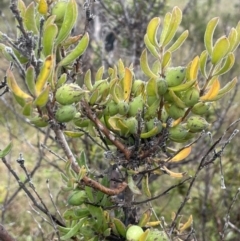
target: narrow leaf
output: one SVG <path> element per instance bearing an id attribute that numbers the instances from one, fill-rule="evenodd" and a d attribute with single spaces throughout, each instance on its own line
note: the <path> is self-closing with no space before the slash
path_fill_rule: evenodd
<path id="1" fill-rule="evenodd" d="M 204 37 L 204 41 L 206 49 L 207 50 L 209 55 L 211 56 L 212 55 L 213 47 L 213 35 L 216 27 L 218 23 L 219 19 L 217 16 L 216 18 L 214 18 L 208 22 L 205 33 Z"/>
<path id="2" fill-rule="evenodd" d="M 158 17 L 154 17 L 156 18 L 151 19 L 147 27 L 147 35 L 149 40 L 152 45 L 156 47 L 158 46 L 157 35 L 157 31 L 160 24 L 160 18 Z"/>
<path id="3" fill-rule="evenodd" d="M 215 44 L 213 48 L 211 59 L 212 64 L 215 65 L 221 61 L 226 55 L 229 51 L 230 44 L 228 38 L 226 36 L 222 36 L 224 37 L 219 38 Z"/>
<path id="4" fill-rule="evenodd" d="M 172 162 L 178 162 L 184 159 L 189 156 L 189 155 L 191 152 L 191 146 L 186 148 L 185 148 L 178 153 L 169 160 Z"/>
<path id="5" fill-rule="evenodd" d="M 201 53 L 199 61 L 200 67 L 201 72 L 203 76 L 207 79 L 206 67 L 207 63 L 208 55 L 207 50 L 205 50 Z"/>
<path id="6" fill-rule="evenodd" d="M 172 45 L 167 51 L 173 52 L 180 48 L 181 46 L 184 42 L 188 36 L 189 32 L 188 30 L 185 30 Z"/>
<path id="7" fill-rule="evenodd" d="M 221 75 L 222 75 L 229 71 L 233 66 L 235 62 L 235 57 L 233 53 L 231 53 L 233 52 L 229 53 L 225 60 L 225 61 L 222 67 L 217 71 L 212 74 L 218 76 Z"/>
<path id="8" fill-rule="evenodd" d="M 155 78 L 158 76 L 154 74 L 151 70 L 148 64 L 147 51 L 148 50 L 144 49 L 141 55 L 140 60 L 140 64 L 141 68 L 145 75 L 152 78 L 152 77 Z"/>
<path id="9" fill-rule="evenodd" d="M 7 147 L 6 147 L 2 150 L 0 152 L 0 158 L 3 158 L 4 157 L 11 151 L 13 144 L 10 142 Z"/>

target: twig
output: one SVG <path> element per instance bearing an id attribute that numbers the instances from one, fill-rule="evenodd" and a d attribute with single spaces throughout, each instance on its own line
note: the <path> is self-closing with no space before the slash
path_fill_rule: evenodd
<path id="1" fill-rule="evenodd" d="M 135 205 L 137 205 L 149 202 L 159 198 L 162 196 L 163 196 L 173 189 L 182 185 L 186 182 L 192 179 L 193 178 L 189 177 L 188 178 L 177 184 L 172 186 L 166 190 L 162 193 L 154 197 L 141 201 L 137 202 L 133 202 L 132 204 Z"/>
<path id="2" fill-rule="evenodd" d="M 82 132 L 89 138 L 97 145 L 103 149 L 105 151 L 109 150 L 109 147 L 108 149 L 106 148 L 102 145 L 95 140 L 97 139 L 95 139 L 86 131 L 80 128 L 75 128 L 78 130 Z M 105 144 L 105 143 L 103 140 L 104 144 Z"/>
<path id="3" fill-rule="evenodd" d="M 10 235 L 6 230 L 2 224 L 0 224 L 0 240 L 3 241 L 18 241 Z"/>
<path id="4" fill-rule="evenodd" d="M 64 160 L 62 161 L 67 162 L 67 160 L 62 157 L 52 150 L 45 145 L 43 144 L 41 144 L 41 147 L 45 148 L 47 150 L 52 154 L 61 160 Z"/>
<path id="5" fill-rule="evenodd" d="M 238 196 L 240 192 L 240 188 L 239 187 L 228 209 L 227 212 L 225 219 L 225 222 L 222 232 L 220 233 L 221 241 L 224 241 L 224 237 L 227 229 L 229 225 L 230 219 L 230 212 L 232 211 L 233 207 L 237 200 Z"/>
<path id="6" fill-rule="evenodd" d="M 223 145 L 221 149 L 216 153 L 214 150 L 217 145 L 223 138 L 226 133 L 230 128 L 231 127 L 240 121 L 240 119 L 238 119 L 229 126 L 221 137 L 211 146 L 207 152 L 202 158 L 194 176 L 190 184 L 183 202 L 182 203 L 179 208 L 171 225 L 170 231 L 169 233 L 171 237 L 171 235 L 176 226 L 176 222 L 177 218 L 178 217 L 189 198 L 191 190 L 196 179 L 199 173 L 202 169 L 210 164 L 212 164 L 215 160 L 221 156 L 226 146 L 228 145 L 238 132 L 238 130 L 234 130 L 229 138 Z M 209 161 L 205 161 L 208 156 L 212 151 L 214 151 L 214 155 L 213 156 Z"/>
<path id="7" fill-rule="evenodd" d="M 37 208 L 47 215 L 48 215 L 48 210 L 45 209 L 45 208 L 38 204 L 37 200 L 34 197 L 31 193 L 26 187 L 22 181 L 21 181 L 16 173 L 12 168 L 11 166 L 7 161 L 5 157 L 3 157 L 2 160 L 5 165 L 14 177 L 18 183 L 21 188 L 23 189 L 26 194 L 31 200 Z M 54 222 L 59 225 L 65 227 L 65 224 L 64 224 L 53 215 L 51 214 L 49 214 Z"/>

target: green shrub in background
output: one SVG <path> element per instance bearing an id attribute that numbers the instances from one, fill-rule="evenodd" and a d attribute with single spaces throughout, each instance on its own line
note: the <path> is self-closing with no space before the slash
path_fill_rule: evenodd
<path id="1" fill-rule="evenodd" d="M 220 140 L 215 142 L 201 159 L 191 178 L 184 172 L 177 172 L 170 170 L 172 165 L 180 163 L 188 158 L 193 148 L 199 148 L 197 140 L 212 128 L 205 116 L 210 115 L 212 106 L 235 87 L 237 79 L 235 78 L 222 85 L 220 78 L 232 68 L 235 61 L 234 52 L 240 43 L 240 23 L 227 34 L 213 41 L 213 35 L 219 19 L 214 18 L 208 22 L 204 37 L 205 50 L 198 56 L 192 56 L 192 60 L 186 65 L 172 66 L 172 58 L 188 36 L 188 29 L 177 35 L 177 31 L 183 17 L 181 11 L 177 6 L 162 19 L 155 17 L 149 22 L 143 40 L 145 47 L 139 58 L 143 79 L 137 78 L 133 64 L 127 67 L 121 59 L 116 64 L 105 71 L 103 66 L 98 69 L 93 79 L 90 69 L 85 73 L 81 87 L 76 83 L 81 75 L 82 57 L 89 44 L 89 36 L 87 31 L 77 35 L 70 34 L 78 18 L 78 9 L 76 0 L 49 2 L 43 0 L 39 0 L 37 4 L 33 2 L 27 6 L 21 1 L 11 1 L 11 9 L 15 16 L 18 26 L 16 40 L 1 32 L 1 43 L 0 48 L 4 57 L 11 63 L 6 71 L 5 82 L 2 87 L 10 91 L 20 107 L 19 114 L 24 116 L 37 128 L 49 128 L 54 132 L 56 140 L 65 155 L 65 170 L 61 174 L 64 190 L 67 194 L 68 209 L 59 217 L 52 214 L 40 198 L 41 204 L 32 196 L 31 192 L 36 192 L 34 187 L 30 192 L 24 185 L 22 187 L 34 204 L 53 221 L 54 232 L 59 240 L 160 240 L 184 240 L 195 237 L 194 222 L 194 215 L 190 215 L 182 221 L 180 217 L 182 210 L 187 204 L 192 187 L 200 172 L 222 156 L 222 152 L 236 133 L 234 132 L 228 142 L 221 146 L 220 150 L 214 149 Z M 83 152 L 77 157 L 67 139 L 79 138 L 84 135 L 91 139 L 94 145 L 100 146 L 106 170 L 100 169 L 99 173 L 91 171 L 90 157 L 85 154 L 83 146 L 78 147 Z M 152 203 L 173 189 L 181 187 L 189 181 L 182 204 L 176 212 L 169 207 L 167 224 L 160 218 L 161 214 L 155 212 L 156 207 Z M 165 184 L 158 181 L 165 177 L 183 179 L 177 184 L 165 189 L 164 193 L 152 192 L 152 186 Z M 12 147 L 11 143 L 1 154 L 3 161 L 18 181 L 18 176 L 6 161 L 5 157 Z M 17 160 L 24 169 L 24 162 L 21 158 Z M 224 227 L 220 235 L 223 239 L 226 231 Z M 14 73 L 17 68 L 20 78 Z"/>

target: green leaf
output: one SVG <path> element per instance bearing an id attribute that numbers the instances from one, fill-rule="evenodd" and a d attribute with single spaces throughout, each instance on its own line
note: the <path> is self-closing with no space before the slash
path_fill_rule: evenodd
<path id="1" fill-rule="evenodd" d="M 11 151 L 13 144 L 10 142 L 6 148 L 0 151 L 0 158 L 3 158 L 4 157 Z"/>
<path id="2" fill-rule="evenodd" d="M 182 13 L 180 9 L 181 8 L 175 7 L 174 8 L 172 12 L 172 15 L 171 20 L 169 24 L 168 31 L 164 40 L 162 44 L 163 47 L 167 46 L 173 38 L 174 37 L 179 26 L 181 22 L 182 18 Z"/>
<path id="3" fill-rule="evenodd" d="M 158 76 L 154 74 L 150 68 L 148 62 L 147 51 L 148 50 L 144 49 L 141 55 L 140 60 L 140 64 L 141 68 L 145 75 L 152 78 L 152 77 L 155 78 Z"/>
<path id="4" fill-rule="evenodd" d="M 173 52 L 177 50 L 184 42 L 188 36 L 189 32 L 188 30 L 185 30 L 172 45 L 168 50 L 168 51 Z"/>
<path id="5" fill-rule="evenodd" d="M 54 47 L 54 41 L 56 37 L 58 32 L 58 28 L 56 24 L 49 24 L 44 31 L 43 37 L 42 42 L 43 40 L 43 52 L 45 56 L 47 56 L 53 53 Z"/>
<path id="6" fill-rule="evenodd" d="M 37 35 L 38 33 L 37 24 L 36 26 L 36 21 L 35 6 L 33 1 L 27 8 L 25 12 L 24 19 L 24 24 L 26 28 L 28 31 L 32 31 L 33 33 Z"/>
<path id="7" fill-rule="evenodd" d="M 167 12 L 164 18 L 163 27 L 160 37 L 160 43 L 162 46 L 164 39 L 165 41 L 166 36 L 168 32 L 169 26 L 171 21 L 172 15 L 170 12 Z"/>
<path id="8" fill-rule="evenodd" d="M 60 61 L 59 66 L 65 66 L 70 64 L 74 61 L 80 56 L 84 53 L 88 46 L 89 42 L 89 36 L 87 32 L 81 39 L 76 47 L 65 57 Z"/>
<path id="9" fill-rule="evenodd" d="M 133 176 L 129 174 L 128 175 L 127 179 L 128 183 L 128 186 L 132 192 L 133 193 L 137 195 L 141 195 L 142 194 L 140 190 L 135 183 L 133 179 Z"/>
<path id="10" fill-rule="evenodd" d="M 208 22 L 205 33 L 204 38 L 204 42 L 206 49 L 207 50 L 209 55 L 211 56 L 212 55 L 213 47 L 213 36 L 214 32 L 219 20 L 219 18 L 215 17 L 217 18 L 214 18 Z"/>
<path id="11" fill-rule="evenodd" d="M 95 81 L 98 81 L 103 79 L 104 67 L 105 66 L 101 66 L 98 70 L 95 76 Z"/>
<path id="12" fill-rule="evenodd" d="M 224 37 L 219 38 L 216 42 L 213 48 L 211 57 L 211 61 L 213 65 L 215 65 L 221 61 L 226 55 L 229 51 L 230 44 L 228 38 L 226 36 L 222 36 Z"/>
<path id="13" fill-rule="evenodd" d="M 236 27 L 237 35 L 237 40 L 233 47 L 232 48 L 232 52 L 236 50 L 236 49 L 239 45 L 240 41 L 240 21 L 239 21 Z"/>
<path id="14" fill-rule="evenodd" d="M 152 45 L 156 47 L 158 46 L 157 37 L 157 31 L 160 24 L 160 20 L 161 21 L 159 17 L 154 17 L 156 18 L 151 19 L 147 27 L 147 35 L 149 40 Z"/>
<path id="15" fill-rule="evenodd" d="M 158 58 L 159 54 L 155 46 L 151 44 L 151 43 L 146 33 L 144 36 L 144 42 L 146 46 L 149 51 L 154 57 Z"/>
<path id="16" fill-rule="evenodd" d="M 61 237 L 61 240 L 67 240 L 71 238 L 77 234 L 80 229 L 83 225 L 86 219 L 87 218 L 82 218 L 84 219 L 80 219 L 80 220 L 76 225 L 72 227 L 68 233 Z"/>
<path id="17" fill-rule="evenodd" d="M 162 66 L 161 67 L 163 71 L 166 67 L 168 67 L 171 61 L 171 51 L 168 50 L 168 51 L 164 53 L 162 60 Z"/>
<path id="18" fill-rule="evenodd" d="M 233 52 L 229 53 L 225 60 L 224 64 L 223 65 L 220 69 L 213 73 L 213 75 L 218 75 L 216 76 L 222 75 L 229 71 L 232 67 L 233 66 L 235 61 L 235 57 L 233 53 L 231 53 Z"/>
<path id="19" fill-rule="evenodd" d="M 70 34 L 72 29 L 76 23 L 76 21 L 78 17 L 78 6 L 75 0 L 69 0 L 66 8 L 66 12 L 65 13 L 63 22 L 58 34 L 55 44 L 58 45 L 62 42 L 67 39 L 67 38 Z"/>
<path id="20" fill-rule="evenodd" d="M 202 74 L 205 78 L 207 78 L 206 67 L 208 57 L 208 53 L 207 50 L 205 50 L 201 53 L 199 61 L 200 65 L 200 69 Z"/>
<path id="21" fill-rule="evenodd" d="M 233 52 L 238 40 L 238 34 L 236 30 L 237 29 L 232 28 L 229 33 L 228 38 L 230 44 L 229 48 L 229 52 Z"/>

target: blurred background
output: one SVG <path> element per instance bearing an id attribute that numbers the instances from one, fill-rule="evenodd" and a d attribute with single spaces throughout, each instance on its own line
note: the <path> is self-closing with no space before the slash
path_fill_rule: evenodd
<path id="1" fill-rule="evenodd" d="M 92 3 L 86 16 L 86 6 L 85 1 L 78 0 L 79 10 L 79 22 L 73 31 L 77 34 L 83 33 L 86 28 L 90 35 L 91 39 L 90 45 L 82 60 L 82 76 L 77 80 L 81 84 L 86 70 L 91 69 L 93 74 L 103 65 L 106 69 L 115 65 L 120 57 L 127 66 L 133 63 L 136 78 L 144 79 L 139 70 L 139 58 L 144 47 L 143 39 L 149 19 L 159 15 L 162 20 L 166 12 L 171 11 L 173 6 L 179 6 L 183 13 L 183 19 L 179 31 L 189 29 L 189 38 L 175 54 L 173 60 L 172 66 L 185 65 L 204 50 L 204 32 L 208 21 L 214 17 L 219 17 L 219 22 L 214 36 L 216 40 L 220 35 L 228 34 L 231 28 L 236 26 L 240 18 L 240 0 L 234 0 L 184 0 L 180 1 L 168 0 L 125 0 L 103 0 Z M 7 159 L 22 180 L 26 178 L 24 172 L 16 162 L 21 152 L 25 160 L 25 165 L 31 174 L 34 185 L 46 204 L 52 212 L 56 212 L 50 198 L 49 191 L 53 195 L 53 199 L 62 214 L 66 208 L 66 193 L 61 191 L 61 182 L 60 173 L 64 168 L 64 164 L 60 158 L 63 154 L 56 144 L 53 134 L 49 128 L 37 129 L 30 124 L 26 118 L 19 114 L 18 105 L 7 92 L 0 99 L 0 130 L 1 136 L 0 149 L 4 148 L 11 140 L 14 146 L 13 150 Z M 191 193 L 190 198 L 182 213 L 184 220 L 192 213 L 197 240 L 208 241 L 220 240 L 219 233 L 223 227 L 228 209 L 240 185 L 240 150 L 239 146 L 240 138 L 238 134 L 227 147 L 222 159 L 224 178 L 226 189 L 222 189 L 221 176 L 221 167 L 218 161 L 201 171 Z M 0 222 L 19 240 L 51 240 L 52 229 L 43 218 L 34 208 L 24 193 L 18 190 L 18 185 L 4 165 L 0 163 Z M 223 98 L 214 108 L 207 118 L 212 124 L 211 133 L 199 141 L 194 147 L 190 157 L 180 164 L 173 167 L 177 171 L 187 171 L 189 175 L 193 175 L 202 156 L 215 140 L 221 136 L 230 124 L 240 118 L 239 99 L 239 89 L 237 84 L 236 89 Z M 86 136 L 80 139 L 72 139 L 68 141 L 78 157 L 83 149 L 85 151 L 91 168 L 97 173 L 103 171 L 108 165 L 104 159 L 102 150 L 91 142 Z M 171 222 L 172 212 L 176 212 L 186 194 L 187 186 L 175 189 L 152 203 L 158 216 L 164 217 L 166 223 Z M 0 21 L 0 31 L 11 37 L 15 36 L 14 18 L 9 9 L 10 0 L 1 0 Z M 240 214 L 238 201 L 231 212 L 228 231 L 225 240 L 235 241 L 240 240 Z M 152 182 L 151 190 L 154 195 L 160 193 L 179 181 L 162 176 Z M 240 50 L 238 49 L 235 54 L 236 60 L 234 67 L 220 79 L 222 86 L 240 74 Z M 0 78 L 2 82 L 9 63 L 0 56 Z M 229 136 L 228 131 L 222 141 L 226 141 Z M 92 18 L 86 26 L 86 17 Z M 26 5 L 32 1 L 25 0 Z M 238 127 L 233 125 L 232 130 Z M 48 179 L 50 184 L 45 184 Z"/>

